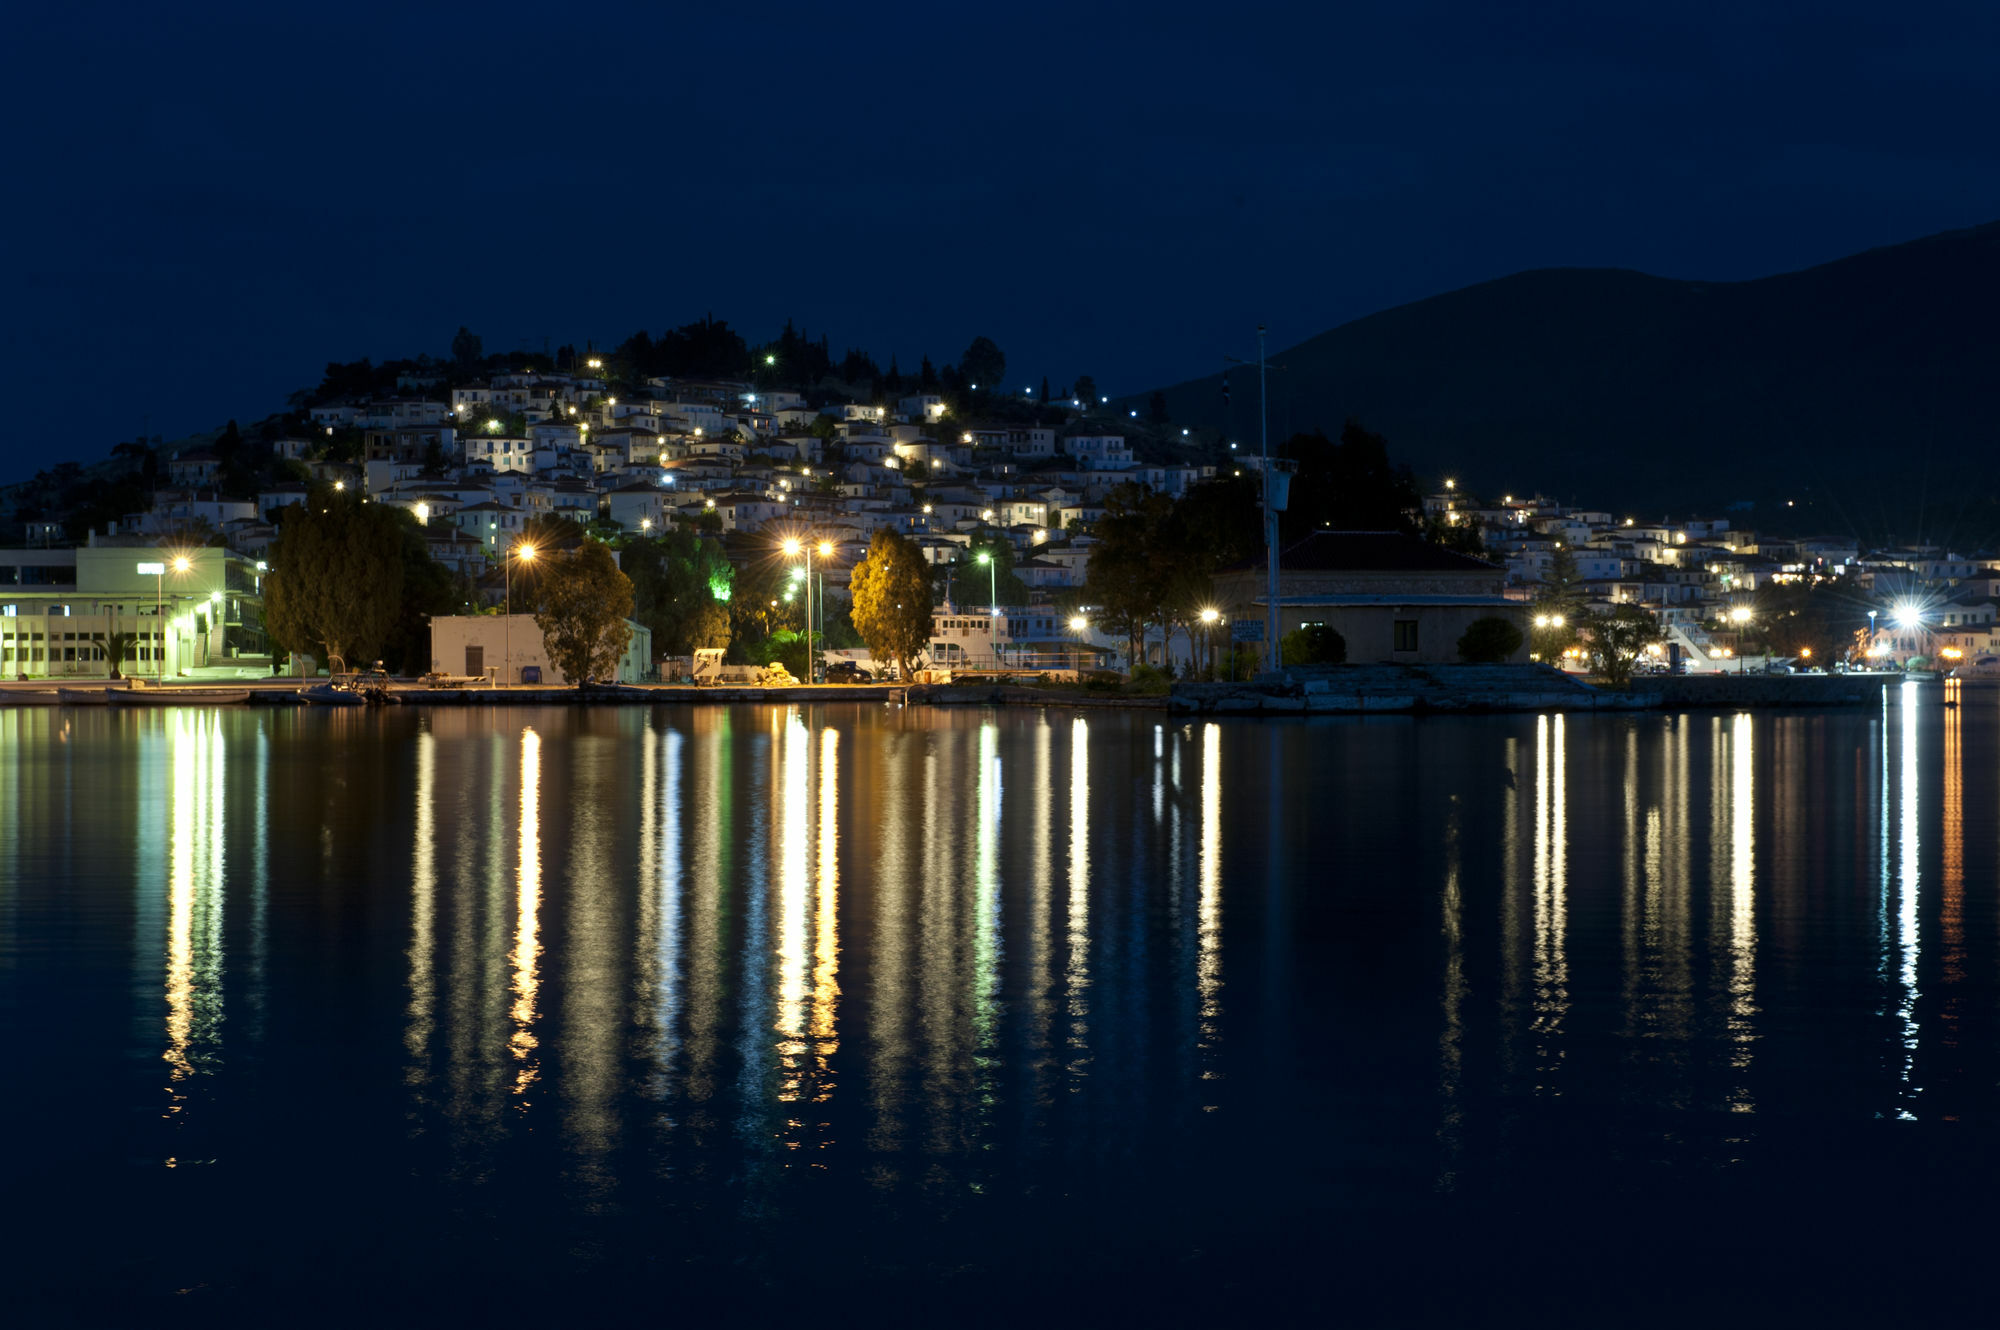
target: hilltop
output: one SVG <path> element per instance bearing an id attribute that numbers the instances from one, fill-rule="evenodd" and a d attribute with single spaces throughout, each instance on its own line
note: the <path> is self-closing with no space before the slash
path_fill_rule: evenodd
<path id="1" fill-rule="evenodd" d="M 1373 314 L 1271 355 L 1273 437 L 1318 427 L 1334 434 L 1347 417 L 1362 419 L 1420 472 L 1459 476 L 1488 491 L 1536 484 L 1655 517 L 1737 503 L 1812 505 L 1816 522 L 1875 540 L 1926 538 L 1964 543 L 2000 528 L 2000 457 L 1995 454 L 2000 386 L 2000 222 L 1873 250 L 1797 272 L 1739 282 L 1683 281 L 1612 269 L 1531 270 Z M 1235 370 L 1226 408 L 1219 374 L 1161 390 L 1173 424 L 1256 437 L 1255 371 Z M 1147 414 L 1151 393 L 1115 403 Z"/>

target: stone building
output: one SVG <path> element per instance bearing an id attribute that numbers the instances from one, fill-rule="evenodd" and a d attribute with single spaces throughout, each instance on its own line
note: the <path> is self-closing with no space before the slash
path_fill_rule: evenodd
<path id="1" fill-rule="evenodd" d="M 1349 663 L 1447 663 L 1459 660 L 1457 642 L 1472 622 L 1485 617 L 1505 618 L 1522 630 L 1524 644 L 1514 659 L 1526 661 L 1527 606 L 1505 599 L 1506 569 L 1399 532 L 1316 532 L 1280 552 L 1279 634 L 1311 624 L 1328 624 L 1344 638 Z M 1267 573 L 1262 558 L 1221 571 L 1214 580 L 1219 605 L 1230 620 L 1261 620 L 1265 612 Z"/>

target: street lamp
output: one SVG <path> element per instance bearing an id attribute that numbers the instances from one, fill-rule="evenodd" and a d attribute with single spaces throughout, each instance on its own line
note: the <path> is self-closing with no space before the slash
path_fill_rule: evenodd
<path id="1" fill-rule="evenodd" d="M 503 687 L 510 682 L 512 670 L 511 659 L 511 565 L 515 558 L 531 564 L 536 556 L 536 548 L 531 544 L 523 544 L 503 554 L 503 581 L 506 599 L 503 621 Z"/>
<path id="2" fill-rule="evenodd" d="M 807 683 L 817 683 L 819 673 L 813 653 L 814 625 L 813 621 L 814 587 L 813 557 L 816 552 L 823 561 L 833 555 L 833 545 L 828 541 L 813 543 L 791 538 L 784 541 L 782 548 L 787 557 L 804 557 L 804 579 L 806 599 L 805 611 Z M 823 580 L 819 598 L 822 617 L 824 612 Z"/>
<path id="3" fill-rule="evenodd" d="M 1213 607 L 1206 607 L 1200 611 L 1198 617 L 1203 627 L 1203 669 L 1212 673 L 1213 637 L 1214 627 L 1221 617 L 1219 610 Z"/>

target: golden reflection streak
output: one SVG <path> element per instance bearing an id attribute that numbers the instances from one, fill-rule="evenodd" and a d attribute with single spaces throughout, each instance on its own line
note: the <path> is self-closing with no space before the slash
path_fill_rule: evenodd
<path id="1" fill-rule="evenodd" d="M 1199 880 L 1197 978 L 1200 999 L 1198 1047 L 1210 1051 L 1219 1046 L 1222 978 L 1222 927 L 1221 726 L 1211 721 L 1203 727 L 1202 780 L 1201 871 Z M 1204 1069 L 1203 1079 L 1215 1079 L 1220 1075 L 1212 1069 Z"/>
<path id="2" fill-rule="evenodd" d="M 774 1028 L 780 1036 L 775 1049 L 781 1070 L 777 1097 L 780 1102 L 795 1102 L 800 1096 L 800 1059 L 807 1049 L 803 1040 L 806 990 L 810 796 L 809 735 L 795 708 L 786 715 L 780 759 L 779 891 L 778 1000 Z"/>
<path id="3" fill-rule="evenodd" d="M 510 959 L 513 970 L 512 990 L 515 999 L 510 1013 L 516 1028 L 508 1046 L 519 1065 L 512 1093 L 522 1095 L 539 1077 L 539 1065 L 533 1054 L 539 1043 L 532 1029 L 537 1013 L 539 943 L 538 938 L 538 914 L 540 899 L 539 808 L 539 763 L 540 737 L 532 727 L 524 727 L 521 739 L 516 941 Z"/>
<path id="4" fill-rule="evenodd" d="M 1942 980 L 1948 993 L 1939 1013 L 1947 1047 L 1956 1047 L 1960 1020 L 1966 957 L 1964 930 L 1964 839 L 1962 717 L 1962 680 L 1946 680 L 1943 722 L 1942 906 L 1940 920 L 1944 949 Z"/>
<path id="5" fill-rule="evenodd" d="M 1731 789 L 1731 855 L 1730 1014 L 1727 1022 L 1733 1047 L 1730 1065 L 1741 1073 L 1751 1066 L 1754 1039 L 1756 930 L 1754 908 L 1754 878 L 1755 788 L 1752 716 L 1746 712 L 1735 716 L 1730 737 Z M 1747 1085 L 1740 1084 L 1730 1096 L 1730 1111 L 1740 1113 L 1754 1112 L 1755 1103 Z"/>
<path id="6" fill-rule="evenodd" d="M 1065 967 L 1065 1006 L 1069 1021 L 1067 1044 L 1069 1050 L 1068 1069 L 1073 1076 L 1085 1075 L 1089 1062 L 1089 943 L 1089 734 L 1087 721 L 1080 715 L 1072 720 L 1071 733 L 1069 894 L 1067 916 L 1067 953 Z"/>
<path id="7" fill-rule="evenodd" d="M 417 736 L 413 867 L 407 1017 L 404 1045 L 413 1062 L 406 1070 L 406 1084 L 420 1085 L 426 1074 L 422 1062 L 426 1061 L 433 1025 L 434 981 L 435 857 L 435 736 L 426 729 Z"/>
<path id="8" fill-rule="evenodd" d="M 173 779 L 169 791 L 170 811 L 167 956 L 165 968 L 166 1046 L 161 1058 L 169 1064 L 169 1118 L 180 1113 L 188 1099 L 181 1085 L 212 1061 L 222 1018 L 222 952 L 224 773 L 224 743 L 219 720 L 207 712 L 176 711 L 168 721 Z"/>
<path id="9" fill-rule="evenodd" d="M 810 1030 L 816 1045 L 816 1059 L 822 1078 L 829 1073 L 831 1056 L 837 1051 L 836 1012 L 838 993 L 838 900 L 839 896 L 838 825 L 839 731 L 829 726 L 821 731 L 818 779 L 818 848 L 812 1016 Z M 831 1097 L 831 1085 L 823 1080 L 814 1101 L 823 1102 Z"/>
<path id="10" fill-rule="evenodd" d="M 1919 1044 L 1919 1023 L 1915 1016 L 1919 995 L 1917 979 L 1919 940 L 1918 894 L 1920 885 L 1920 854 L 1918 743 L 1918 685 L 1911 680 L 1903 685 L 1900 701 L 1903 720 L 1901 750 L 1899 805 L 1898 985 L 1900 990 L 1897 1016 L 1900 1023 L 1904 1055 L 1901 1078 L 1911 1097 L 1922 1092 L 1913 1082 L 1915 1054 Z M 1906 1106 L 1898 1112 L 1900 1118 L 1915 1119 Z"/>

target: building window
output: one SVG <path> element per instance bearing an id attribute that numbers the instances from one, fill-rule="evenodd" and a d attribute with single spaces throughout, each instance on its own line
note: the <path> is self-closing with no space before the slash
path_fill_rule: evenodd
<path id="1" fill-rule="evenodd" d="M 1418 621 L 1398 619 L 1393 622 L 1393 632 L 1394 636 L 1393 649 L 1398 652 L 1414 652 L 1418 650 Z"/>

